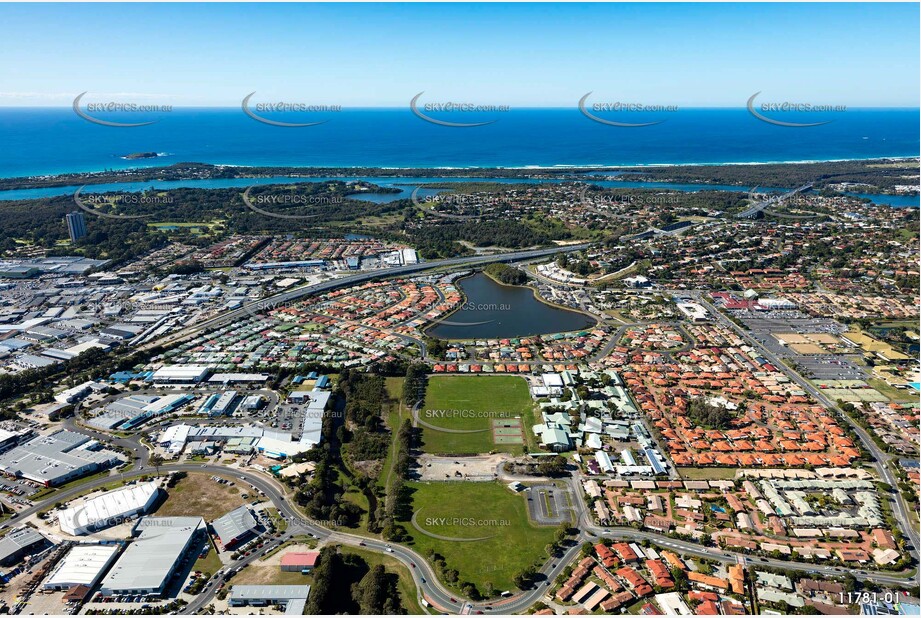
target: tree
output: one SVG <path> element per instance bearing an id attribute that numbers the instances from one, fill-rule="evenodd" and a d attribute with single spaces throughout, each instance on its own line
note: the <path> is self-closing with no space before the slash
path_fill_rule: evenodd
<path id="1" fill-rule="evenodd" d="M 514 577 L 514 583 L 518 588 L 523 590 L 529 588 L 533 585 L 534 579 L 536 575 L 536 569 L 532 566 L 528 566 Z"/>
<path id="2" fill-rule="evenodd" d="M 159 475 L 159 468 L 164 462 L 163 456 L 158 453 L 155 453 L 150 456 L 149 460 L 149 464 L 155 468 L 157 475 Z"/>
<path id="3" fill-rule="evenodd" d="M 392 576 L 388 575 L 383 565 L 374 565 L 353 589 L 353 597 L 358 604 L 360 614 L 367 615 L 400 613 L 393 610 L 400 607 L 400 595 Z"/>
<path id="4" fill-rule="evenodd" d="M 688 408 L 688 418 L 697 426 L 707 429 L 726 429 L 737 416 L 734 412 L 721 405 L 713 404 L 702 398 L 691 399 Z"/>
<path id="5" fill-rule="evenodd" d="M 566 458 L 560 455 L 549 457 L 545 457 L 541 458 L 537 466 L 537 470 L 540 475 L 553 477 L 562 475 L 566 470 L 567 462 Z"/>

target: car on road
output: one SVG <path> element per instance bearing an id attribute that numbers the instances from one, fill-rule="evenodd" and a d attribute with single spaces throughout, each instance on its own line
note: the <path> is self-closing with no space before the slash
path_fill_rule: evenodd
<path id="1" fill-rule="evenodd" d="M 412 568 L 416 568 L 416 564 L 413 562 L 411 562 L 411 566 Z"/>

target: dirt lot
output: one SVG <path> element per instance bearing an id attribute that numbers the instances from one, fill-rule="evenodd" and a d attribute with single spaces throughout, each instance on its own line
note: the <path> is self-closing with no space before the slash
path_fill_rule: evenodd
<path id="1" fill-rule="evenodd" d="M 203 473 L 190 473 L 187 477 L 179 481 L 175 487 L 166 489 L 168 496 L 154 514 L 160 516 L 200 516 L 209 522 L 250 501 L 256 499 L 250 486 L 246 483 L 229 475 L 222 477 L 234 484 L 220 484 L 211 478 L 211 475 Z M 246 493 L 251 494 L 248 500 L 241 496 Z"/>
<path id="2" fill-rule="evenodd" d="M 467 457 L 443 457 L 424 454 L 419 458 L 420 466 L 420 480 L 427 481 L 492 481 L 496 479 L 496 471 L 499 464 L 512 458 L 507 454 L 498 454 L 485 456 Z"/>

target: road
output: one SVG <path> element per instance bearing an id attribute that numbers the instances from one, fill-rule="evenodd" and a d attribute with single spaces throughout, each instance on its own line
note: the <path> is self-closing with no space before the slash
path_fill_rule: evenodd
<path id="1" fill-rule="evenodd" d="M 898 483 L 888 464 L 891 457 L 880 449 L 869 433 L 810 382 L 788 367 L 773 353 L 762 345 L 759 341 L 726 317 L 697 290 L 689 293 L 713 314 L 721 324 L 732 330 L 746 341 L 776 367 L 817 401 L 829 409 L 835 411 L 846 420 L 860 440 L 863 446 L 871 455 L 875 462 L 875 466 L 884 482 L 894 489 L 895 493 L 891 500 L 894 512 L 904 534 L 910 541 L 913 548 L 912 555 L 918 560 L 919 540 L 918 530 L 911 524 L 910 509 L 898 488 Z"/>
<path id="2" fill-rule="evenodd" d="M 810 182 L 779 196 L 775 196 L 765 200 L 758 202 L 743 212 L 735 216 L 738 218 L 754 218 L 759 213 L 769 206 L 776 204 L 780 204 L 787 199 L 799 193 L 811 189 L 814 185 Z"/>
<path id="3" fill-rule="evenodd" d="M 243 319 L 269 309 L 282 306 L 309 295 L 353 285 L 380 278 L 391 278 L 438 268 L 470 266 L 495 262 L 516 262 L 587 249 L 592 243 L 577 244 L 544 249 L 436 260 L 416 264 L 365 272 L 287 291 L 256 301 L 248 303 L 242 307 L 214 317 L 150 343 L 142 345 L 139 349 L 145 349 L 176 344 L 199 333 L 219 327 L 239 319 Z"/>
<path id="4" fill-rule="evenodd" d="M 288 527 L 281 537 L 271 540 L 259 551 L 229 565 L 226 569 L 242 567 L 258 559 L 264 553 L 295 536 L 310 534 L 320 540 L 386 553 L 403 563 L 412 575 L 418 590 L 435 609 L 443 612 L 460 613 L 468 603 L 466 599 L 444 587 L 438 580 L 430 564 L 420 555 L 411 549 L 396 544 L 391 546 L 380 540 L 331 530 L 304 518 L 286 499 L 284 488 L 272 479 L 256 472 L 209 464 L 177 464 L 160 466 L 160 472 L 183 471 L 235 476 L 260 490 L 288 521 Z M 579 478 L 575 476 L 568 480 L 575 503 L 576 520 L 582 531 L 565 553 L 548 561 L 540 571 L 537 586 L 508 598 L 470 604 L 470 611 L 500 614 L 509 614 L 524 611 L 543 597 L 548 587 L 580 552 L 582 543 L 596 541 L 601 537 L 618 540 L 641 541 L 646 539 L 684 553 L 730 563 L 737 561 L 740 554 L 678 540 L 660 534 L 623 527 L 603 527 L 594 525 L 583 499 Z M 20 512 L 15 518 L 0 525 L 1 530 L 57 502 L 63 502 L 114 481 L 122 481 L 154 472 L 153 468 L 145 466 L 133 470 L 97 479 L 57 493 L 46 500 Z M 747 560 L 758 562 L 765 566 L 835 575 L 843 574 L 839 568 L 803 563 L 745 556 Z M 902 585 L 910 583 L 909 579 L 886 573 L 849 571 L 857 578 L 883 584 Z M 186 609 L 186 613 L 193 613 L 207 606 L 216 594 L 218 581 L 214 579 Z M 101 438 L 111 440 L 107 435 Z"/>

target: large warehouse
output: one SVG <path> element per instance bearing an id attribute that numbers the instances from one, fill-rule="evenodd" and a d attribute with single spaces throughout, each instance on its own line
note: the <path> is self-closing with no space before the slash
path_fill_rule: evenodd
<path id="1" fill-rule="evenodd" d="M 119 550 L 119 545 L 75 545 L 57 565 L 43 584 L 43 589 L 65 590 L 77 585 L 85 585 L 92 588 L 99 580 L 113 562 Z"/>
<path id="2" fill-rule="evenodd" d="M 50 545 L 49 541 L 33 528 L 26 526 L 12 530 L 0 539 L 0 566 L 6 567 L 17 563 L 26 556 L 37 552 Z"/>
<path id="3" fill-rule="evenodd" d="M 183 557 L 189 550 L 199 531 L 205 530 L 205 521 L 200 517 L 143 517 L 136 525 L 134 531 L 137 536 L 129 545 L 101 584 L 100 591 L 106 595 L 134 594 L 139 595 L 161 595 Z"/>
<path id="4" fill-rule="evenodd" d="M 121 461 L 119 454 L 113 451 L 102 448 L 97 442 L 82 434 L 63 430 L 51 434 L 37 437 L 0 455 L 0 473 L 25 478 L 49 486 L 54 486 L 99 470 Z"/>
<path id="5" fill-rule="evenodd" d="M 160 491 L 157 482 L 150 482 L 117 489 L 86 500 L 61 512 L 57 518 L 62 532 L 72 535 L 83 535 L 115 525 L 127 518 L 147 512 L 157 501 Z"/>
<path id="6" fill-rule="evenodd" d="M 198 365 L 167 365 L 155 371 L 152 377 L 152 381 L 156 383 L 198 383 L 205 379 L 211 370 L 206 366 Z"/>

